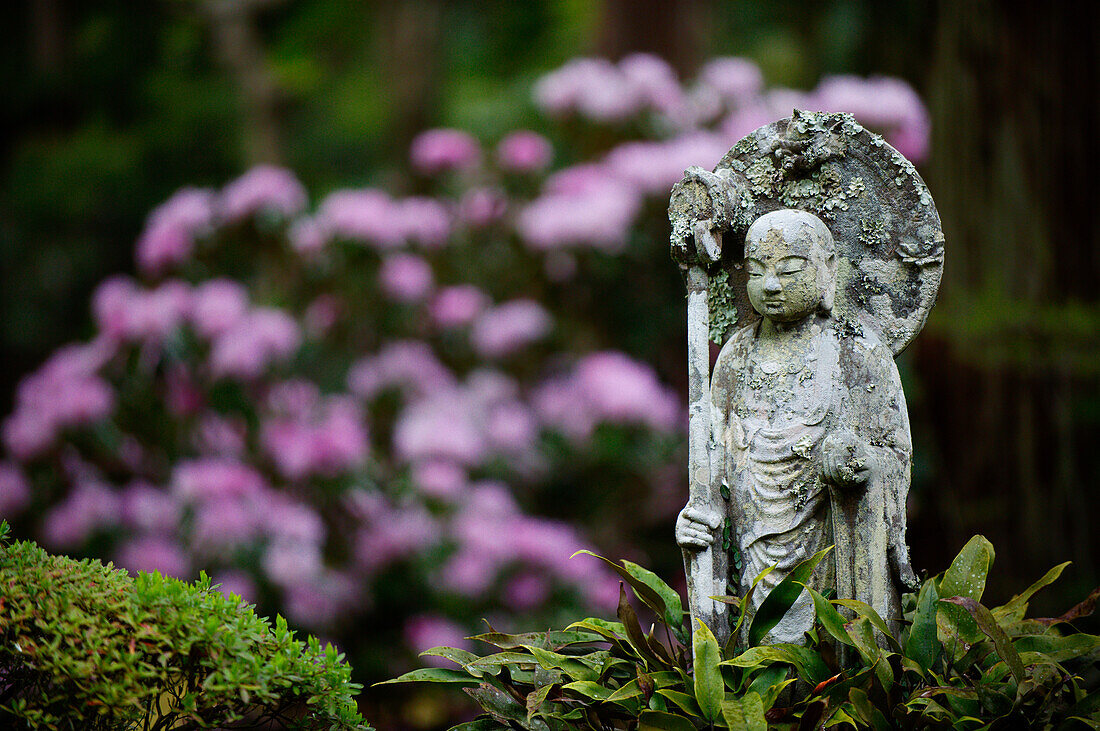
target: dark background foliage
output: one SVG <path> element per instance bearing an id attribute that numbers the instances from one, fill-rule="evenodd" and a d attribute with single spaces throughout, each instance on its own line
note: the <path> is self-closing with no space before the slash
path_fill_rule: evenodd
<path id="1" fill-rule="evenodd" d="M 618 56 L 637 50 L 661 53 L 687 77 L 705 57 L 744 54 L 762 66 L 769 83 L 809 89 L 823 73 L 890 74 L 909 80 L 930 106 L 933 124 L 931 157 L 921 170 L 939 206 L 948 243 L 947 266 L 941 297 L 925 332 L 901 359 L 917 447 L 910 526 L 915 566 L 939 568 L 977 531 L 988 535 L 1001 554 L 990 591 L 998 599 L 1064 558 L 1075 560 L 1058 591 L 1035 603 L 1037 613 L 1060 611 L 1096 585 L 1100 535 L 1092 529 L 1099 469 L 1090 449 L 1100 435 L 1100 300 L 1095 185 L 1100 57 L 1094 29 L 1064 3 L 1009 5 L 991 2 L 832 0 L 823 2 L 604 0 L 367 3 L 348 0 L 160 0 L 153 2 L 30 0 L 0 6 L 0 118 L 6 131 L 0 139 L 0 408 L 8 413 L 15 382 L 61 343 L 89 334 L 87 299 L 94 284 L 110 273 L 133 270 L 130 249 L 148 211 L 182 184 L 218 185 L 256 162 L 280 162 L 294 169 L 317 196 L 339 184 L 388 183 L 417 130 L 443 123 L 489 138 L 530 119 L 529 86 L 535 76 L 579 54 Z M 681 353 L 669 352 L 657 362 L 666 379 L 682 385 Z"/>

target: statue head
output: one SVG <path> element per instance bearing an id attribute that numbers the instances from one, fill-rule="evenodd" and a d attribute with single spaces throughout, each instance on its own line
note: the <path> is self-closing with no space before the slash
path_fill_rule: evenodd
<path id="1" fill-rule="evenodd" d="M 775 322 L 797 322 L 816 312 L 828 313 L 832 309 L 836 283 L 837 263 L 834 241 L 828 228 L 818 217 L 808 212 L 790 209 L 782 209 L 761 216 L 752 223 L 746 234 L 744 257 L 748 276 L 747 293 L 753 308 L 764 317 Z"/>

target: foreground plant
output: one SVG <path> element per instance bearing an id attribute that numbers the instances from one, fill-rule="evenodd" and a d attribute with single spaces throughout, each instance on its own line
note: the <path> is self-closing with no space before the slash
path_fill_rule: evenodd
<path id="1" fill-rule="evenodd" d="M 1058 565 L 1006 604 L 990 609 L 980 603 L 995 551 L 985 538 L 975 535 L 944 573 L 925 580 L 918 593 L 906 595 L 901 637 L 891 635 L 883 618 L 861 601 L 829 599 L 802 585 L 827 550 L 802 563 L 771 593 L 754 617 L 747 618 L 748 598 L 729 598 L 735 639 L 722 649 L 704 624 L 694 632 L 690 654 L 681 597 L 653 573 L 628 561 L 611 565 L 656 620 L 646 632 L 625 590 L 621 588 L 617 622 L 588 617 L 560 631 L 508 634 L 491 631 L 473 638 L 497 648 L 484 656 L 453 648 L 436 647 L 423 654 L 452 660 L 458 667 L 419 669 L 387 683 L 426 682 L 459 684 L 483 708 L 485 714 L 454 729 L 680 729 L 851 728 L 866 729 L 1100 728 L 1100 692 L 1094 668 L 1100 657 L 1100 637 L 1074 631 L 1071 622 L 1092 612 L 1100 590 L 1058 618 L 1026 619 L 1030 597 L 1057 579 L 1067 564 Z M 818 620 L 805 645 L 757 645 L 803 591 L 811 591 Z"/>
<path id="2" fill-rule="evenodd" d="M 49 554 L 30 542 L 6 543 L 7 524 L 0 522 L 0 725 L 49 729 L 192 729 L 213 727 L 364 730 L 369 728 L 357 711 L 354 696 L 361 687 L 350 682 L 350 667 L 330 644 L 322 649 L 316 637 L 297 641 L 281 616 L 273 628 L 236 597 L 222 596 L 205 575 L 193 585 L 156 574 L 141 573 L 134 579 L 97 561 L 79 561 Z"/>

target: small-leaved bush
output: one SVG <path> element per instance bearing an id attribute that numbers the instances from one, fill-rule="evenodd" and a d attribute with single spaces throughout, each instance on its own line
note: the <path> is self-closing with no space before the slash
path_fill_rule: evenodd
<path id="1" fill-rule="evenodd" d="M 155 573 L 131 576 L 95 560 L 78 561 L 49 554 L 31 542 L 6 542 L 7 524 L 0 522 L 0 726 L 52 729 L 160 729 L 231 728 L 370 729 L 356 709 L 354 697 L 361 687 L 350 682 L 350 667 L 330 644 L 322 649 L 316 637 L 297 641 L 281 616 L 274 628 L 237 597 L 221 595 L 205 575 L 193 585 Z"/>
<path id="2" fill-rule="evenodd" d="M 588 617 L 559 631 L 507 634 L 491 631 L 474 638 L 496 648 L 487 656 L 440 646 L 424 654 L 451 660 L 458 668 L 421 668 L 388 682 L 457 683 L 480 704 L 485 714 L 454 729 L 659 729 L 675 731 L 705 728 L 756 729 L 855 729 L 1100 728 L 1100 637 L 1075 631 L 1072 622 L 1093 612 L 1100 590 L 1058 618 L 1026 618 L 1028 603 L 1035 592 L 1056 580 L 1067 564 L 1059 565 L 1001 607 L 989 608 L 980 603 L 994 552 L 987 539 L 975 535 L 944 573 L 925 580 L 917 593 L 905 595 L 900 637 L 891 636 L 885 620 L 863 602 L 826 598 L 803 584 L 827 550 L 802 563 L 767 597 L 754 616 L 745 620 L 750 597 L 728 598 L 734 639 L 723 649 L 704 624 L 689 637 L 681 598 L 653 573 L 631 562 L 608 562 L 655 619 L 648 632 L 621 584 L 618 622 Z M 757 645 L 803 591 L 811 591 L 818 619 L 805 644 Z"/>

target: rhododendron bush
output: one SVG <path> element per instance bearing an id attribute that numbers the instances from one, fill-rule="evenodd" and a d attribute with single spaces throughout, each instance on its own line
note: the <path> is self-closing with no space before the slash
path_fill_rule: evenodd
<path id="1" fill-rule="evenodd" d="M 290 170 L 258 166 L 219 190 L 183 188 L 152 213 L 135 247 L 136 274 L 102 282 L 90 303 L 96 330 L 90 340 L 62 348 L 17 387 L 14 411 L 3 423 L 4 462 L 0 463 L 0 513 L 52 550 L 112 559 L 123 567 L 192 577 L 205 568 L 224 588 L 342 644 L 371 673 L 432 645 L 461 645 L 483 616 L 505 628 L 516 613 L 553 621 L 578 608 L 612 611 L 617 599 L 615 583 L 591 557 L 568 558 L 577 549 L 677 561 L 669 526 L 684 497 L 680 477 L 686 412 L 669 380 L 681 372 L 682 285 L 667 255 L 667 191 L 689 165 L 712 167 L 740 136 L 799 107 L 852 112 L 918 163 L 927 153 L 926 111 L 908 85 L 892 79 L 830 78 L 810 93 L 765 88 L 758 69 L 745 59 L 715 59 L 688 85 L 658 58 L 638 55 L 618 62 L 578 59 L 538 80 L 533 92 L 544 126 L 485 141 L 454 128 L 427 131 L 412 144 L 408 174 L 390 190 L 370 187 L 331 191 L 314 202 Z"/>

